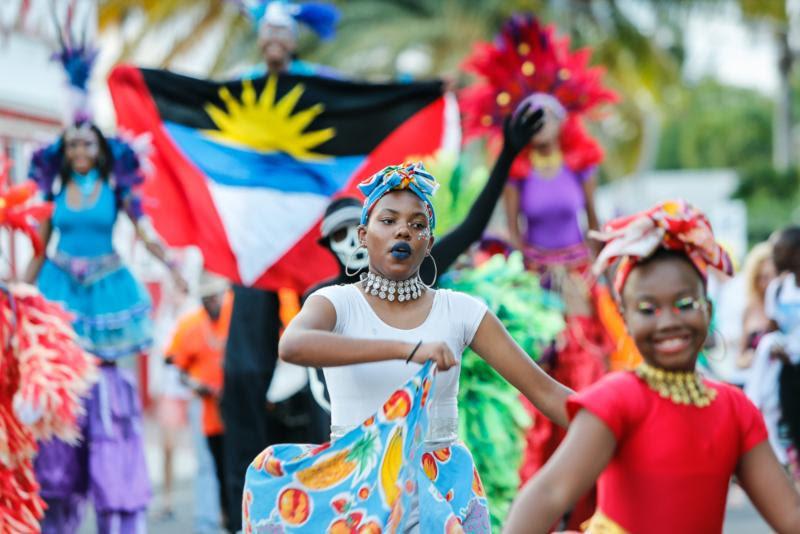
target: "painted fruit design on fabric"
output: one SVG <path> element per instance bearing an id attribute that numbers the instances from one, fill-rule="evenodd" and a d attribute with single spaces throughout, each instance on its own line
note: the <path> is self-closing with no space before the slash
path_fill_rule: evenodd
<path id="1" fill-rule="evenodd" d="M 284 475 L 284 473 L 281 461 L 274 457 L 272 448 L 267 448 L 258 455 L 254 460 L 252 464 L 255 469 L 263 470 L 273 476 L 280 477 Z"/>
<path id="2" fill-rule="evenodd" d="M 377 459 L 380 452 L 380 444 L 378 434 L 374 432 L 367 432 L 351 447 L 324 456 L 310 467 L 297 472 L 296 478 L 304 486 L 313 490 L 322 490 L 330 488 L 340 483 L 355 473 L 357 481 L 367 474 L 377 463 Z"/>
<path id="3" fill-rule="evenodd" d="M 446 523 L 445 528 L 445 534 L 464 534 L 464 530 L 459 520 L 456 516 L 451 516 Z"/>
<path id="4" fill-rule="evenodd" d="M 408 415 L 411 409 L 412 401 L 410 394 L 405 389 L 401 389 L 394 392 L 387 401 L 383 404 L 383 412 L 387 420 L 392 420 L 404 417 Z"/>
<path id="5" fill-rule="evenodd" d="M 399 426 L 394 431 L 388 443 L 380 469 L 380 486 L 382 490 L 385 501 L 391 508 L 400 496 L 401 490 L 398 481 L 403 460 L 403 427 Z"/>
<path id="6" fill-rule="evenodd" d="M 330 534 L 382 534 L 382 530 L 379 524 L 373 520 L 364 521 L 364 513 L 361 511 L 354 511 L 345 518 L 338 518 L 329 527 L 327 533 Z"/>
<path id="7" fill-rule="evenodd" d="M 438 467 L 435 460 L 434 456 L 430 453 L 426 453 L 422 455 L 422 466 L 425 473 L 431 481 L 435 481 L 438 477 Z"/>
<path id="8" fill-rule="evenodd" d="M 424 407 L 426 405 L 430 392 L 432 381 L 428 378 L 424 378 L 422 385 L 422 396 L 420 402 L 420 406 Z"/>
<path id="9" fill-rule="evenodd" d="M 294 488 L 287 488 L 281 492 L 278 498 L 278 511 L 284 522 L 294 526 L 301 525 L 307 521 L 311 513 L 311 502 L 307 493 L 300 489 Z"/>
<path id="10" fill-rule="evenodd" d="M 433 454 L 437 461 L 441 463 L 446 463 L 450 458 L 452 453 L 449 447 L 433 450 Z"/>
<path id="11" fill-rule="evenodd" d="M 472 489 L 478 497 L 485 497 L 485 491 L 481 480 L 476 468 L 473 467 L 473 474 Z"/>

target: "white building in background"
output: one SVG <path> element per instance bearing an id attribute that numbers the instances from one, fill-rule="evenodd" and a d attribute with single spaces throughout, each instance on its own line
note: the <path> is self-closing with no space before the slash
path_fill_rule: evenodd
<path id="1" fill-rule="evenodd" d="M 653 171 L 600 187 L 597 196 L 597 208 L 601 222 L 617 216 L 631 214 L 648 208 L 660 201 L 671 199 L 685 199 L 707 215 L 718 239 L 729 251 L 737 267 L 741 265 L 747 252 L 747 212 L 743 201 L 731 198 L 738 185 L 738 175 L 734 170 L 711 170 Z M 709 289 L 715 305 L 716 346 L 709 353 L 709 362 L 714 373 L 722 379 L 742 384 L 747 374 L 735 368 L 735 360 L 739 350 L 742 321 L 746 293 L 741 277 L 737 276 L 730 280 L 712 279 Z"/>
<path id="2" fill-rule="evenodd" d="M 4 0 L 0 5 L 0 94 L 0 152 L 13 160 L 15 164 L 12 177 L 17 180 L 24 176 L 26 164 L 34 148 L 57 135 L 61 128 L 64 105 L 64 75 L 61 67 L 50 59 L 55 49 L 56 38 L 53 21 L 46 2 L 33 0 L 25 11 L 23 0 Z"/>
<path id="3" fill-rule="evenodd" d="M 51 58 L 59 48 L 55 20 L 63 22 L 71 12 L 74 27 L 91 36 L 96 35 L 96 0 L 1 0 L 0 5 L 0 154 L 12 161 L 11 178 L 14 182 L 22 181 L 27 175 L 29 161 L 34 150 L 52 141 L 60 134 L 68 117 L 68 99 L 66 75 L 61 65 Z M 31 255 L 31 249 L 26 238 L 17 235 L 12 249 L 8 235 L 3 232 L 0 236 L 0 274 L 8 275 L 11 270 L 10 251 L 14 251 L 17 274 L 21 275 Z M 92 80 L 91 85 L 97 85 L 97 80 Z"/>

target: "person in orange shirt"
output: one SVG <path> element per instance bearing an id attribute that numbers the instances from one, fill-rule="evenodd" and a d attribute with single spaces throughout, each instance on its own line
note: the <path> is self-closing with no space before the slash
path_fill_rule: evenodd
<path id="1" fill-rule="evenodd" d="M 223 365 L 233 303 L 233 295 L 226 280 L 204 272 L 199 285 L 199 295 L 203 306 L 187 314 L 178 320 L 174 336 L 166 353 L 167 360 L 181 371 L 182 379 L 202 400 L 202 427 L 213 459 L 220 490 L 220 504 L 223 515 L 227 517 L 230 510 L 227 505 L 223 460 L 223 444 L 224 428 L 218 405 L 224 380 Z"/>

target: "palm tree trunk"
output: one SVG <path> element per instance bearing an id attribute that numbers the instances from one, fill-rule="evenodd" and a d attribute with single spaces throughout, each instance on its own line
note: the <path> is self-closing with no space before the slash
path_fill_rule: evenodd
<path id="1" fill-rule="evenodd" d="M 640 151 L 635 170 L 635 173 L 645 173 L 655 168 L 656 159 L 658 155 L 658 150 L 661 137 L 661 120 L 658 114 L 658 110 L 655 105 L 648 105 L 643 108 L 642 113 L 642 129 Z"/>
<path id="2" fill-rule="evenodd" d="M 160 68 L 169 68 L 173 60 L 182 53 L 184 53 L 200 40 L 205 37 L 208 31 L 214 24 L 218 22 L 223 5 L 217 2 L 212 2 L 209 7 L 201 19 L 188 34 L 174 44 L 166 56 L 162 59 Z"/>
<path id="3" fill-rule="evenodd" d="M 779 50 L 778 70 L 779 74 L 777 93 L 775 103 L 773 126 L 773 165 L 777 170 L 786 171 L 791 164 L 792 144 L 791 95 L 790 77 L 794 59 L 789 41 L 788 30 L 781 29 L 776 34 Z"/>

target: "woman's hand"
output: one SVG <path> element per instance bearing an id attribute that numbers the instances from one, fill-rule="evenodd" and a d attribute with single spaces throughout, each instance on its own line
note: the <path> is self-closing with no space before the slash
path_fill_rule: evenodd
<path id="1" fill-rule="evenodd" d="M 430 343 L 423 343 L 416 351 L 411 361 L 422 364 L 430 360 L 435 362 L 438 370 L 445 371 L 459 364 L 455 357 L 447 344 L 443 342 L 432 342 Z"/>
<path id="2" fill-rule="evenodd" d="M 174 267 L 170 267 L 170 273 L 174 284 L 181 294 L 186 295 L 189 293 L 189 287 L 187 282 L 181 274 L 178 269 Z"/>
<path id="3" fill-rule="evenodd" d="M 531 111 L 530 108 L 530 103 L 526 103 L 518 111 L 513 113 L 505 119 L 504 126 L 504 149 L 515 155 L 519 153 L 531 140 L 534 135 L 541 129 L 544 124 L 544 112 L 541 108 Z"/>
<path id="4" fill-rule="evenodd" d="M 592 258 L 597 258 L 601 252 L 604 246 L 604 243 L 598 240 L 591 237 L 585 237 L 586 244 L 590 251 Z"/>
<path id="5" fill-rule="evenodd" d="M 43 250 L 41 254 L 32 258 L 25 270 L 23 281 L 28 284 L 35 285 L 40 271 L 46 259 L 46 249 L 52 235 L 52 223 L 49 218 L 41 223 L 39 230 L 40 238 L 43 245 Z"/>

